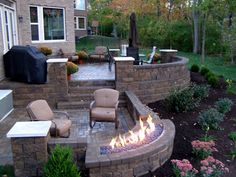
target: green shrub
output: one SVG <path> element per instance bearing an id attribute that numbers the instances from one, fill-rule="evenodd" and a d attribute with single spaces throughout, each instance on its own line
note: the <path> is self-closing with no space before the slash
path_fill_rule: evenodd
<path id="1" fill-rule="evenodd" d="M 11 165 L 3 165 L 5 166 L 0 166 L 0 176 L 2 177 L 3 175 L 7 175 L 9 177 L 14 177 L 14 167 Z"/>
<path id="2" fill-rule="evenodd" d="M 205 76 L 210 70 L 209 69 L 205 67 L 201 67 L 200 74 L 201 72 L 201 75 Z"/>
<path id="3" fill-rule="evenodd" d="M 200 113 L 198 117 L 198 122 L 199 124 L 202 128 L 204 130 L 209 127 L 211 129 L 216 129 L 220 128 L 219 125 L 219 123 L 223 121 L 224 115 L 225 114 L 221 114 L 223 113 L 218 112 L 218 110 L 214 108 L 211 108 L 205 111 L 201 112 Z"/>
<path id="4" fill-rule="evenodd" d="M 214 76 L 216 75 L 212 72 L 210 70 L 209 72 L 205 74 L 205 78 L 208 80 L 209 77 Z"/>
<path id="5" fill-rule="evenodd" d="M 219 79 L 216 75 L 212 75 L 207 78 L 208 84 L 209 84 L 213 87 L 215 87 L 219 86 Z"/>
<path id="6" fill-rule="evenodd" d="M 46 177 L 80 177 L 80 173 L 79 173 L 77 168 L 72 159 L 72 152 L 71 148 L 67 147 L 62 147 L 58 145 L 56 145 L 56 146 L 50 155 L 48 162 L 45 165 L 43 169 L 43 176 Z"/>
<path id="7" fill-rule="evenodd" d="M 215 104 L 216 109 L 220 112 L 220 113 L 225 114 L 230 111 L 232 106 L 233 106 L 233 101 L 227 98 L 225 98 L 218 100 Z"/>
<path id="8" fill-rule="evenodd" d="M 183 90 L 179 90 L 177 89 L 172 91 L 165 101 L 167 107 L 170 111 L 177 112 L 184 112 L 192 110 L 198 105 L 198 101 L 197 103 L 193 95 L 194 95 L 193 90 L 190 88 L 188 88 Z"/>
<path id="9" fill-rule="evenodd" d="M 199 72 L 200 69 L 198 65 L 197 64 L 193 64 L 190 69 L 192 72 Z"/>
<path id="10" fill-rule="evenodd" d="M 209 85 L 193 85 L 192 87 L 194 94 L 193 93 L 194 98 L 198 99 L 200 101 L 204 98 L 208 97 L 209 93 L 209 89 L 210 89 Z"/>
<path id="11" fill-rule="evenodd" d="M 236 131 L 234 132 L 230 132 L 228 135 L 229 139 L 232 140 L 235 144 L 236 142 Z"/>

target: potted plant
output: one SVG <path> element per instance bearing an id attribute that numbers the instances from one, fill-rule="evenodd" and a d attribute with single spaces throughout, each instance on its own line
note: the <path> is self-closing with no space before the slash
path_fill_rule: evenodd
<path id="1" fill-rule="evenodd" d="M 89 57 L 86 51 L 84 50 L 82 50 L 77 53 L 78 57 L 79 63 L 80 64 L 84 63 L 84 61 L 88 60 Z"/>
<path id="2" fill-rule="evenodd" d="M 52 49 L 48 47 L 40 47 L 39 49 L 43 54 L 47 56 L 52 54 Z"/>
<path id="3" fill-rule="evenodd" d="M 77 72 L 78 70 L 78 66 L 72 62 L 68 61 L 70 62 L 67 62 L 67 79 L 70 80 L 71 78 L 71 74 L 73 74 Z"/>

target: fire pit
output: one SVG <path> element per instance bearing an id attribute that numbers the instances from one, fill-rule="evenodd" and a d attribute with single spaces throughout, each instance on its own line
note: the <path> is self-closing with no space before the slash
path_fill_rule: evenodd
<path id="1" fill-rule="evenodd" d="M 152 117 L 149 115 L 147 119 L 145 120 L 140 119 L 139 121 L 140 129 L 138 130 L 129 131 L 129 132 L 123 135 L 120 135 L 112 139 L 109 145 L 100 147 L 100 153 L 101 155 L 115 153 L 132 150 L 140 147 L 144 145 L 149 144 L 156 140 L 162 133 L 163 131 L 163 125 L 161 124 L 154 123 Z"/>
<path id="2" fill-rule="evenodd" d="M 137 123 L 132 130 L 133 133 L 128 132 L 123 135 L 114 138 L 112 141 L 109 139 L 103 142 L 95 142 L 88 144 L 86 154 L 86 158 L 85 163 L 87 168 L 89 168 L 90 177 L 106 176 L 117 177 L 117 176 L 126 177 L 137 176 L 148 173 L 150 171 L 154 171 L 162 165 L 163 165 L 165 161 L 169 159 L 172 153 L 174 137 L 175 133 L 175 127 L 173 123 L 169 120 L 164 120 L 156 119 L 153 121 L 154 125 L 154 129 L 150 134 L 146 133 L 152 128 L 146 123 Z M 141 141 L 134 142 L 135 138 L 130 138 L 132 134 L 136 134 L 140 141 L 140 131 L 142 125 L 146 131 L 145 132 L 145 137 Z"/>

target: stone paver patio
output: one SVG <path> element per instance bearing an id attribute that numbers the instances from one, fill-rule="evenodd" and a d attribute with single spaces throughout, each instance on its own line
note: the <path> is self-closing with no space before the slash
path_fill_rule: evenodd
<path id="1" fill-rule="evenodd" d="M 67 110 L 72 122 L 71 134 L 69 138 L 51 138 L 48 144 L 59 144 L 74 143 L 83 144 L 95 141 L 101 141 L 110 137 L 114 137 L 120 133 L 126 132 L 134 126 L 134 124 L 128 113 L 126 109 L 120 108 L 119 112 L 119 116 L 120 124 L 117 130 L 115 128 L 114 123 L 96 123 L 92 130 L 89 126 L 89 114 L 88 110 Z M 15 122 L 20 121 L 29 121 L 29 118 L 25 109 L 15 109 L 7 118 L 0 123 L 0 165 L 9 164 L 13 164 L 10 139 L 6 138 L 7 133 L 14 124 Z"/>
<path id="2" fill-rule="evenodd" d="M 72 74 L 72 80 L 101 80 L 99 79 L 106 80 L 115 80 L 115 67 L 114 63 L 112 66 L 112 70 L 110 72 L 108 68 L 108 64 L 107 62 L 103 62 L 101 63 L 95 63 L 85 64 L 79 65 L 79 71 L 74 74 Z"/>

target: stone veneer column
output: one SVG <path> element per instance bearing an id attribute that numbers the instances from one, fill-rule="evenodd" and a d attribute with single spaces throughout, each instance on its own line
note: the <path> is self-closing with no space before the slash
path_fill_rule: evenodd
<path id="1" fill-rule="evenodd" d="M 42 176 L 42 171 L 43 165 L 47 160 L 48 156 L 47 149 L 47 143 L 50 137 L 49 130 L 51 125 L 51 121 L 35 121 L 33 122 L 17 122 L 10 130 L 7 134 L 7 138 L 11 138 L 11 142 L 13 157 L 14 167 L 15 173 L 15 177 L 25 177 Z"/>
<path id="2" fill-rule="evenodd" d="M 167 63 L 172 62 L 172 57 L 175 57 L 178 51 L 177 50 L 169 49 L 162 49 L 160 50 L 161 56 L 161 60 L 163 63 Z"/>
<path id="3" fill-rule="evenodd" d="M 54 104 L 58 101 L 58 99 L 62 100 L 66 99 L 66 98 L 68 94 L 68 89 L 67 72 L 67 68 L 66 64 L 68 60 L 68 58 L 57 58 L 53 59 L 53 58 L 47 60 L 48 70 L 48 76 L 47 81 L 50 87 L 51 88 L 53 89 L 53 93 L 50 93 L 50 89 L 48 96 L 47 101 L 49 101 L 54 108 Z"/>
<path id="4" fill-rule="evenodd" d="M 134 71 L 133 63 L 135 59 L 132 57 L 114 57 L 115 63 L 116 61 L 115 68 L 115 75 L 116 89 L 121 92 L 132 89 L 131 86 L 131 85 L 134 80 L 134 75 L 133 77 Z"/>

